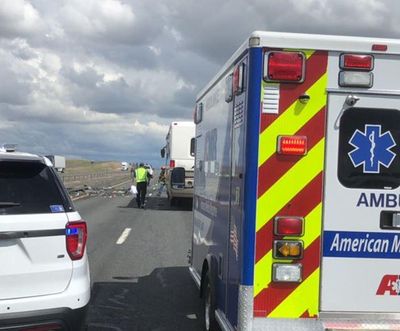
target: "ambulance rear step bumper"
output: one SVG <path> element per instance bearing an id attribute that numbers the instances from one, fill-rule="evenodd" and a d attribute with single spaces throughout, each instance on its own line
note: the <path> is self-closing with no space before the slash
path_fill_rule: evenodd
<path id="1" fill-rule="evenodd" d="M 347 316 L 350 314 L 344 314 L 342 318 L 332 319 L 315 319 L 311 318 L 291 319 L 265 318 L 255 318 L 249 323 L 253 324 L 243 328 L 245 330 L 260 331 L 270 330 L 289 331 L 363 331 L 400 330 L 400 320 L 393 317 L 389 319 L 381 319 L 385 316 L 374 314 L 377 318 L 376 320 L 371 319 L 372 315 L 368 315 L 369 319 L 354 318 Z M 234 330 L 227 321 L 223 313 L 217 310 L 216 317 L 223 331 L 232 331 Z M 239 328 L 236 331 L 242 331 L 243 329 Z"/>
<path id="2" fill-rule="evenodd" d="M 320 312 L 319 317 L 322 322 L 326 330 L 334 331 L 339 330 L 400 330 L 400 313 L 362 313 L 336 312 L 334 313 Z"/>
<path id="3" fill-rule="evenodd" d="M 344 313 L 342 314 L 335 314 L 335 316 L 329 315 L 329 317 L 325 316 L 327 314 L 321 314 L 320 318 L 316 319 L 309 318 L 295 319 L 253 318 L 253 331 L 269 330 L 290 331 L 345 331 L 368 330 L 373 331 L 388 330 L 400 330 L 400 314 L 354 314 Z"/>

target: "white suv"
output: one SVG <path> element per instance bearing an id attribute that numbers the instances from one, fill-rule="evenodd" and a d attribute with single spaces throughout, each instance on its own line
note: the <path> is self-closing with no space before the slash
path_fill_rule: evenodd
<path id="1" fill-rule="evenodd" d="M 90 278 L 88 260 L 85 250 L 87 237 L 87 226 L 75 209 L 61 181 L 47 158 L 35 155 L 16 152 L 12 149 L 4 149 L 0 150 L 0 330 L 33 330 L 47 331 L 60 330 L 79 330 L 83 323 L 90 296 Z"/>

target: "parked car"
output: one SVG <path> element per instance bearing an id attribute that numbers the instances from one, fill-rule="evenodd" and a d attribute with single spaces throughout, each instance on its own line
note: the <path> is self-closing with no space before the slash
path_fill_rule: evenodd
<path id="1" fill-rule="evenodd" d="M 69 196 L 51 163 L 47 158 L 33 154 L 21 153 L 9 148 L 0 148 L 0 298 L 0 330 L 79 330 L 84 320 L 90 297 L 90 278 L 88 260 L 86 252 L 87 226 L 73 206 Z"/>

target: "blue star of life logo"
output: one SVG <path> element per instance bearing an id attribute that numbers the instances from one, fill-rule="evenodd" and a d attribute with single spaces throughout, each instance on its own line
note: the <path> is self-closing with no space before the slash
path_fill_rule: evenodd
<path id="1" fill-rule="evenodd" d="M 387 131 L 381 135 L 381 125 L 372 125 L 366 124 L 364 133 L 357 129 L 353 134 L 349 142 L 349 144 L 356 148 L 348 153 L 349 156 L 355 168 L 363 164 L 363 173 L 380 173 L 380 166 L 382 165 L 388 169 L 396 156 L 396 154 L 390 150 L 397 145 L 389 131 Z"/>

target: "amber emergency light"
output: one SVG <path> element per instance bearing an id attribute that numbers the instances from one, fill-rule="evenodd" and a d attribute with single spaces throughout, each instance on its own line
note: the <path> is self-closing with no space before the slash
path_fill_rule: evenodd
<path id="1" fill-rule="evenodd" d="M 301 259 L 303 256 L 303 243 L 302 241 L 292 240 L 275 240 L 274 243 L 274 248 L 273 252 L 274 254 L 274 258 L 279 259 Z"/>

